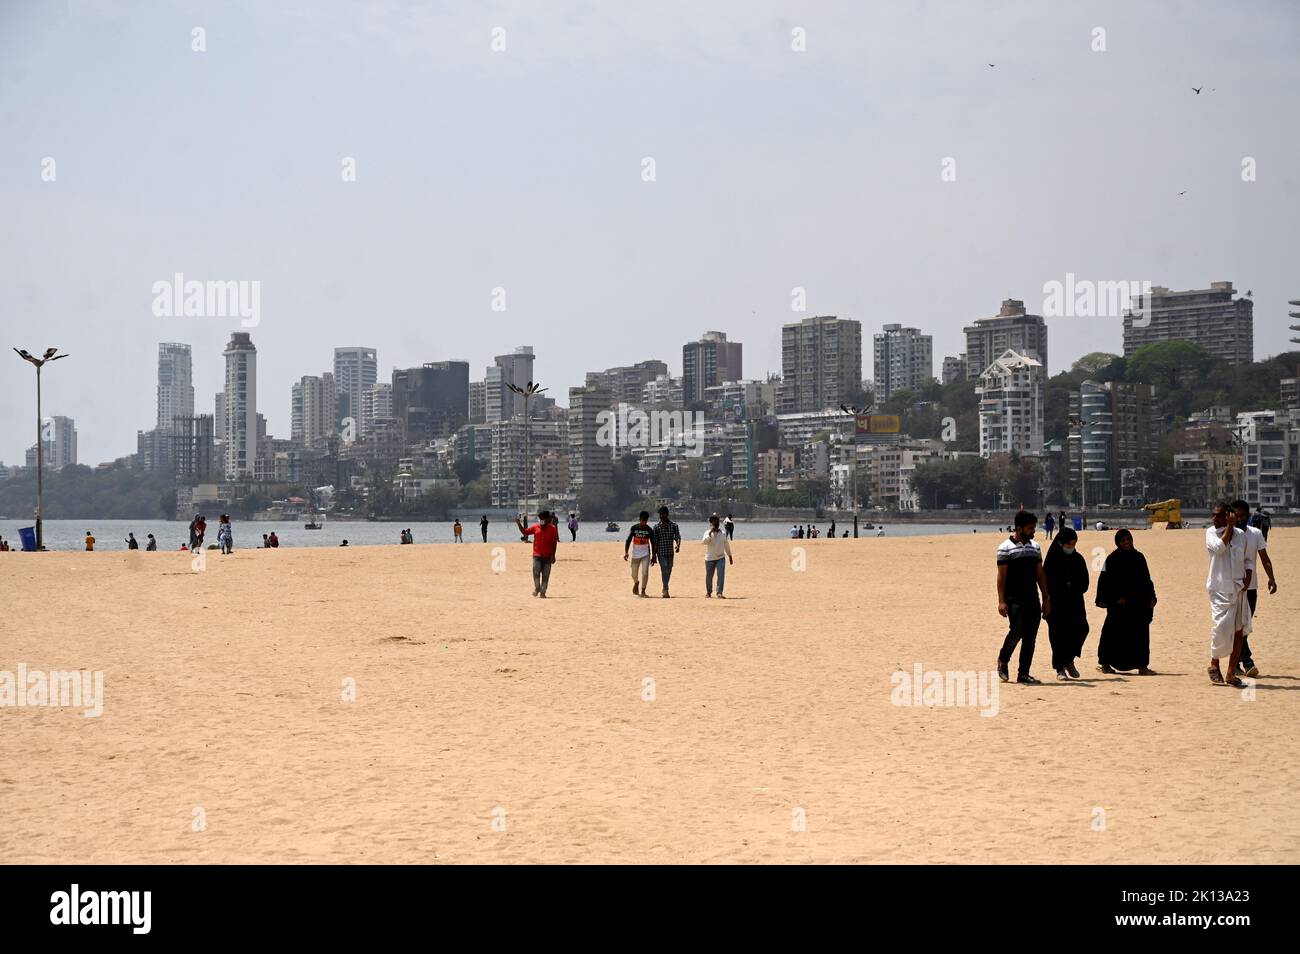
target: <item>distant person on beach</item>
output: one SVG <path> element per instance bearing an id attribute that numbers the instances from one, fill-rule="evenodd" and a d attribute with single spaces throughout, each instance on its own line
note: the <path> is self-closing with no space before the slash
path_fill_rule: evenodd
<path id="1" fill-rule="evenodd" d="M 570 513 L 569 516 L 567 527 L 571 534 L 571 542 L 576 542 L 576 538 L 579 527 L 579 523 L 574 513 Z"/>
<path id="2" fill-rule="evenodd" d="M 405 528 L 400 531 L 400 544 L 405 545 L 411 542 L 408 536 L 408 532 Z"/>
<path id="3" fill-rule="evenodd" d="M 1150 627 L 1157 598 L 1145 556 L 1134 548 L 1132 533 L 1126 529 L 1120 529 L 1114 535 L 1116 547 L 1107 558 L 1098 581 L 1096 603 L 1107 611 L 1098 645 L 1098 669 L 1105 673 L 1137 670 L 1139 675 L 1156 675 L 1148 666 L 1150 657 Z"/>
<path id="4" fill-rule="evenodd" d="M 157 542 L 153 534 L 151 533 L 147 535 L 146 552 L 153 552 L 157 551 Z"/>
<path id="5" fill-rule="evenodd" d="M 638 523 L 631 527 L 625 541 L 624 559 L 630 563 L 634 595 L 649 596 L 646 592 L 649 572 L 654 553 L 654 530 L 648 524 L 649 515 L 648 511 L 640 511 Z"/>
<path id="6" fill-rule="evenodd" d="M 340 545 L 342 547 L 347 547 L 349 544 L 347 539 L 343 539 Z"/>
<path id="7" fill-rule="evenodd" d="M 846 528 L 846 530 L 844 530 L 842 534 L 842 538 L 848 538 L 849 536 L 849 532 Z"/>
<path id="8" fill-rule="evenodd" d="M 795 540 L 798 536 L 798 530 L 796 526 L 792 524 L 790 531 L 790 538 Z"/>
<path id="9" fill-rule="evenodd" d="M 719 526 L 718 516 L 714 515 L 709 518 L 710 525 L 703 536 L 702 541 L 706 548 L 705 555 L 706 583 L 706 598 L 713 597 L 713 582 L 716 573 L 717 583 L 717 595 L 719 599 L 726 599 L 723 593 L 727 563 L 734 563 L 729 539 Z"/>
<path id="10" fill-rule="evenodd" d="M 481 516 L 480 525 L 483 543 L 486 543 L 488 538 L 488 533 L 489 521 L 485 514 Z"/>
<path id="11" fill-rule="evenodd" d="M 1052 652 L 1052 664 L 1058 680 L 1064 681 L 1081 678 L 1074 660 L 1081 656 L 1083 644 L 1089 632 L 1089 628 L 1084 597 L 1089 588 L 1090 578 L 1086 560 L 1077 551 L 1077 534 L 1071 528 L 1062 528 L 1049 548 L 1044 564 L 1052 610 L 1048 623 L 1049 636 Z"/>
<path id="12" fill-rule="evenodd" d="M 265 533 L 262 536 L 263 543 L 261 548 L 266 549 L 270 549 L 269 539 L 269 535 Z"/>
<path id="13" fill-rule="evenodd" d="M 278 548 L 279 544 L 279 539 L 276 532 L 272 531 L 269 536 L 268 541 L 270 548 Z"/>
<path id="14" fill-rule="evenodd" d="M 522 515 L 517 515 L 515 521 L 522 538 L 533 536 L 532 569 L 535 597 L 546 598 L 550 575 L 558 544 L 558 529 L 550 518 L 550 513 L 544 510 L 539 512 L 537 523 L 525 529 L 522 522 Z"/>
<path id="15" fill-rule="evenodd" d="M 1260 530 L 1266 542 L 1271 527 L 1271 516 L 1263 509 L 1262 505 L 1257 505 L 1255 514 L 1250 517 L 1249 525 Z"/>
<path id="16" fill-rule="evenodd" d="M 94 550 L 95 538 L 88 529 L 85 535 L 85 552 L 91 552 Z"/>
<path id="17" fill-rule="evenodd" d="M 836 534 L 836 524 L 834 520 L 831 521 L 828 532 L 828 538 L 835 538 Z M 730 537 L 730 534 L 727 535 Z"/>
<path id="18" fill-rule="evenodd" d="M 1206 585 L 1211 609 L 1211 656 L 1208 674 L 1212 684 L 1241 687 L 1242 683 L 1236 672 L 1243 642 L 1254 627 L 1246 594 L 1249 584 L 1249 570 L 1246 559 L 1246 535 L 1243 529 L 1236 526 L 1236 512 L 1225 503 L 1216 504 L 1212 516 L 1212 527 L 1206 529 L 1206 546 L 1209 557 L 1209 568 Z M 1227 677 L 1220 669 L 1220 658 L 1228 657 Z"/>
<path id="19" fill-rule="evenodd" d="M 1065 512 L 1061 511 L 1058 516 L 1057 525 L 1059 529 L 1068 526 L 1067 517 Z"/>
<path id="20" fill-rule="evenodd" d="M 799 525 L 797 530 L 798 538 L 801 539 L 805 539 L 805 530 L 803 525 Z"/>
<path id="21" fill-rule="evenodd" d="M 998 657 L 998 674 L 1002 682 L 1009 682 L 1009 664 L 1016 645 L 1020 644 L 1017 683 L 1032 684 L 1041 683 L 1030 672 L 1040 621 L 1051 616 L 1051 603 L 1039 545 L 1034 539 L 1037 520 L 1032 513 L 1020 511 L 1014 516 L 1014 533 L 999 545 L 997 552 L 997 589 L 999 614 L 1009 620 L 1009 629 Z"/>
<path id="22" fill-rule="evenodd" d="M 1236 519 L 1236 526 L 1244 530 L 1246 543 L 1245 553 L 1246 567 L 1249 572 L 1249 582 L 1246 595 L 1250 609 L 1253 629 L 1253 619 L 1257 612 L 1258 576 L 1256 568 L 1257 557 L 1262 563 L 1268 579 L 1268 588 L 1270 595 L 1278 592 L 1272 562 L 1267 550 L 1266 536 L 1261 528 L 1253 524 L 1248 503 L 1242 499 L 1232 503 Z M 1239 665 L 1239 673 L 1253 679 L 1258 675 L 1258 669 L 1253 659 L 1248 636 L 1243 636 Z"/>
<path id="23" fill-rule="evenodd" d="M 128 537 L 125 542 L 126 542 L 128 550 L 139 550 L 139 545 L 134 537 L 133 532 L 129 532 Z"/>
<path id="24" fill-rule="evenodd" d="M 454 540 L 455 543 L 463 543 L 463 528 L 458 518 L 456 518 L 453 526 Z"/>
<path id="25" fill-rule="evenodd" d="M 189 540 L 189 549 L 192 550 L 198 549 L 203 544 L 206 530 L 206 522 L 203 514 L 196 514 L 189 526 L 190 539 Z"/>
<path id="26" fill-rule="evenodd" d="M 230 521 L 229 515 L 224 514 L 220 516 L 218 531 L 218 544 L 222 555 L 226 554 L 233 553 L 233 532 Z"/>
<path id="27" fill-rule="evenodd" d="M 734 536 L 734 529 L 735 525 L 732 516 L 729 512 L 723 524 L 728 539 L 732 539 Z"/>
<path id="28" fill-rule="evenodd" d="M 669 598 L 669 584 L 673 569 L 675 554 L 680 552 L 681 535 L 678 525 L 669 518 L 669 510 L 665 505 L 658 509 L 659 523 L 653 528 L 654 538 L 654 551 L 651 561 L 652 565 L 657 561 L 661 572 L 662 588 L 661 598 Z"/>
<path id="29" fill-rule="evenodd" d="M 1053 532 L 1056 524 L 1053 515 L 1049 512 L 1046 517 L 1044 525 L 1046 538 L 1050 541 L 1053 536 Z M 1049 549 L 1049 557 L 1050 555 L 1050 547 Z"/>
<path id="30" fill-rule="evenodd" d="M 1 535 L 0 538 L 0 552 L 9 552 L 9 545 Z"/>

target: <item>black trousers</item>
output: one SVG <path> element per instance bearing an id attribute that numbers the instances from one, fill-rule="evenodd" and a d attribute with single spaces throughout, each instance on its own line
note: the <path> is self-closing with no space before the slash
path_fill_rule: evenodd
<path id="1" fill-rule="evenodd" d="M 1041 607 L 1036 599 L 1032 602 L 1018 603 L 1008 602 L 1009 630 L 999 654 L 999 662 L 1004 666 L 1008 664 L 1017 644 L 1020 644 L 1018 676 L 1028 675 L 1032 664 L 1037 635 L 1041 621 Z"/>
<path id="2" fill-rule="evenodd" d="M 1249 637 L 1247 634 L 1243 639 L 1240 658 L 1240 665 L 1247 670 L 1253 666 L 1253 656 L 1249 644 Z M 1256 608 L 1258 589 L 1251 589 L 1247 591 L 1247 598 L 1251 611 L 1253 617 Z"/>

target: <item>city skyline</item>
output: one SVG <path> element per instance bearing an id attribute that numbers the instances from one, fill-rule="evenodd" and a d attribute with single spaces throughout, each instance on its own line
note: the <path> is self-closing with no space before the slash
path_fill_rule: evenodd
<path id="1" fill-rule="evenodd" d="M 744 344 L 747 378 L 781 369 L 780 325 L 828 313 L 861 321 L 865 335 L 893 322 L 933 335 L 934 361 L 962 352 L 962 328 L 1011 298 L 1042 315 L 1047 282 L 1132 280 L 1191 290 L 1225 279 L 1253 295 L 1255 359 L 1290 350 L 1286 302 L 1297 297 L 1290 224 L 1300 219 L 1299 132 L 1281 118 L 1298 113 L 1300 14 L 1281 1 L 1250 7 L 1248 30 L 1223 30 L 1222 10 L 1208 4 L 1095 5 L 1084 14 L 1017 3 L 866 11 L 847 4 L 758 3 L 700 8 L 672 1 L 647 12 L 570 6 L 541 22 L 520 5 L 420 15 L 401 3 L 319 20 L 304 6 L 219 9 L 104 4 L 69 19 L 42 4 L 12 3 L 0 10 L 0 176 L 6 184 L 6 215 L 0 225 L 0 322 L 16 347 L 58 346 L 72 356 L 45 379 L 47 412 L 77 419 L 83 461 L 123 457 L 155 412 L 151 369 L 161 340 L 192 345 L 197 407 L 208 408 L 223 376 L 213 361 L 233 331 L 251 331 L 259 348 L 260 395 L 269 433 L 290 434 L 290 383 L 329 369 L 333 347 L 361 341 L 378 352 L 385 369 L 465 359 L 474 376 L 497 355 L 523 342 L 536 347 L 538 376 L 556 396 L 584 383 L 585 372 L 659 358 L 677 375 L 680 347 L 713 328 Z M 152 287 L 178 273 L 206 282 L 260 282 L 257 326 L 235 317 L 157 317 Z M 1054 373 L 1092 350 L 1124 351 L 1120 317 L 1048 317 Z M 32 398 L 24 387 L 0 406 L 0 460 L 16 464 L 31 441 Z M 490 30 L 500 22 L 508 43 L 494 53 Z M 204 51 L 191 48 L 196 27 L 207 31 Z M 796 288 L 806 297 L 806 312 L 791 310 Z M 791 49 L 794 29 L 805 31 L 805 49 Z M 296 70 L 278 66 L 292 45 Z"/>

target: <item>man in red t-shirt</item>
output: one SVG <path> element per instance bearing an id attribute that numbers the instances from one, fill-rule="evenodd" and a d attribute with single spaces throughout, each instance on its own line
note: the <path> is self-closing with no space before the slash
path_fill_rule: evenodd
<path id="1" fill-rule="evenodd" d="M 555 561 L 555 555 L 558 544 L 558 528 L 552 520 L 549 512 L 544 510 L 538 514 L 538 523 L 526 528 L 522 525 L 522 515 L 517 515 L 516 524 L 522 536 L 533 536 L 532 569 L 534 585 L 533 596 L 545 598 L 551 569 Z"/>

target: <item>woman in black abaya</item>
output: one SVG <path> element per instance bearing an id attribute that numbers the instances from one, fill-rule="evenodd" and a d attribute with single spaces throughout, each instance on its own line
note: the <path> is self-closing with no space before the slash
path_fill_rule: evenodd
<path id="1" fill-rule="evenodd" d="M 1149 667 L 1150 645 L 1150 625 L 1157 600 L 1152 579 L 1144 556 L 1134 548 L 1132 535 L 1127 529 L 1120 529 L 1115 535 L 1116 548 L 1107 558 L 1097 586 L 1097 605 L 1108 611 L 1098 646 L 1099 670 L 1106 673 L 1135 670 L 1141 675 L 1155 675 Z"/>
<path id="2" fill-rule="evenodd" d="M 1089 631 L 1084 597 L 1089 587 L 1090 578 L 1086 560 L 1076 551 L 1077 535 L 1073 529 L 1063 526 L 1051 544 L 1044 565 L 1051 605 L 1051 615 L 1047 618 L 1052 654 L 1052 664 L 1058 680 L 1079 679 L 1080 675 L 1075 665 L 1075 659 L 1081 655 L 1083 643 Z"/>

